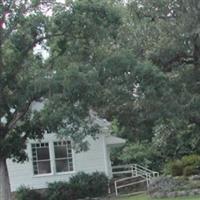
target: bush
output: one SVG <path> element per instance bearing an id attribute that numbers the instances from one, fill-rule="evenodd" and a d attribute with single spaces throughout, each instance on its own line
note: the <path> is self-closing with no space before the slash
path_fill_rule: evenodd
<path id="1" fill-rule="evenodd" d="M 161 171 L 160 170 L 163 166 L 162 167 L 162 162 L 158 152 L 150 145 L 145 141 L 143 142 L 129 143 L 124 146 L 125 147 L 120 147 L 112 150 L 111 153 L 111 158 L 115 165 L 122 164 L 132 163 L 136 163 L 144 166 L 148 168 L 153 169 L 157 171 Z"/>
<path id="2" fill-rule="evenodd" d="M 40 193 L 35 190 L 33 190 L 27 187 L 23 186 L 19 188 L 16 193 L 16 200 L 41 200 L 43 199 Z"/>
<path id="3" fill-rule="evenodd" d="M 184 166 L 184 167 L 189 166 L 193 166 L 197 168 L 200 167 L 200 156 L 198 155 L 191 155 L 187 156 L 182 157 L 182 159 L 181 160 Z"/>
<path id="4" fill-rule="evenodd" d="M 56 182 L 48 184 L 48 188 L 46 194 L 47 199 L 50 200 L 73 200 L 77 199 L 76 189 L 75 191 L 70 184 L 66 182 Z"/>
<path id="5" fill-rule="evenodd" d="M 89 196 L 89 192 L 87 191 L 89 191 L 90 183 L 90 177 L 91 175 L 81 172 L 75 175 L 76 176 L 71 177 L 69 183 L 71 187 L 73 187 L 74 190 L 77 190 L 77 195 L 79 198 L 83 198 Z"/>
<path id="6" fill-rule="evenodd" d="M 88 174 L 81 172 L 70 178 L 69 182 L 57 182 L 51 183 L 48 185 L 47 194 L 47 199 L 50 200 L 58 200 L 56 199 L 63 200 L 73 200 L 81 198 L 92 197 L 98 197 L 103 196 L 107 193 L 108 185 L 108 178 L 102 173 L 96 172 L 92 174 Z"/>
<path id="7" fill-rule="evenodd" d="M 188 155 L 190 156 L 185 156 L 183 157 L 179 160 L 172 161 L 167 164 L 165 168 L 165 171 L 168 173 L 166 174 L 171 174 L 173 176 L 183 176 L 181 175 L 187 176 L 196 175 L 200 173 L 200 156 L 198 155 Z"/>
<path id="8" fill-rule="evenodd" d="M 182 176 L 183 174 L 183 169 L 184 167 L 181 161 L 179 160 L 175 160 L 177 161 L 173 161 L 169 163 L 169 171 L 172 176 Z"/>
<path id="9" fill-rule="evenodd" d="M 108 179 L 105 174 L 96 172 L 92 174 L 90 178 L 90 186 L 89 191 L 90 197 L 96 197 L 105 196 L 106 193 L 107 195 L 108 189 Z"/>
<path id="10" fill-rule="evenodd" d="M 183 171 L 183 175 L 186 176 L 190 176 L 195 175 L 199 173 L 199 171 L 194 165 L 192 166 L 186 166 Z"/>

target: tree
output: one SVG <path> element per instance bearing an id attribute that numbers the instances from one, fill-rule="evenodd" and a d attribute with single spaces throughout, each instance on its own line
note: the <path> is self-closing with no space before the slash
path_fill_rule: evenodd
<path id="1" fill-rule="evenodd" d="M 91 60 L 95 59 L 92 53 L 94 47 L 98 48 L 102 43 L 106 43 L 107 37 L 111 41 L 118 26 L 121 23 L 119 14 L 111 4 L 105 2 L 91 1 L 70 1 L 65 4 L 60 4 L 53 1 L 20 1 L 9 0 L 11 1 L 1 1 L 0 16 L 0 200 L 10 200 L 10 185 L 6 163 L 6 159 L 10 158 L 18 162 L 22 162 L 27 158 L 24 151 L 27 139 L 32 139 L 41 138 L 45 132 L 56 132 L 70 136 L 77 142 L 81 144 L 81 140 L 88 134 L 93 134 L 97 131 L 96 126 L 91 125 L 91 120 L 89 116 L 89 112 L 94 102 L 93 96 L 96 96 L 96 91 L 98 86 L 95 82 L 96 73 L 91 64 Z M 41 101 L 45 104 L 41 112 L 32 111 L 31 107 L 35 101 Z M 35 50 L 38 45 L 43 48 L 44 53 L 46 48 L 50 58 L 44 59 L 42 55 Z M 49 15 L 44 13 L 49 11 Z M 82 143 L 82 147 L 86 145 Z"/>
<path id="2" fill-rule="evenodd" d="M 102 99 L 101 105 L 98 106 L 99 108 L 109 120 L 117 119 L 118 125 L 124 131 L 121 131 L 120 136 L 125 137 L 131 141 L 151 140 L 152 136 L 151 131 L 152 123 L 161 116 L 161 110 L 164 104 L 165 99 L 164 92 L 167 87 L 167 80 L 163 72 L 149 62 L 139 61 L 130 50 L 120 50 L 112 54 L 101 63 L 99 75 L 102 88 Z M 159 99 L 162 95 L 163 99 Z"/>
<path id="3" fill-rule="evenodd" d="M 105 85 L 107 97 L 106 100 L 106 114 L 109 119 L 117 119 L 120 131 L 120 135 L 132 142 L 136 142 L 146 140 L 153 143 L 155 149 L 163 153 L 160 155 L 162 163 L 165 159 L 176 158 L 188 154 L 195 153 L 199 153 L 199 129 L 200 97 L 199 93 L 200 89 L 199 81 L 200 73 L 199 67 L 200 65 L 199 60 L 200 54 L 199 49 L 200 45 L 199 20 L 199 1 L 195 0 L 190 2 L 183 0 L 178 1 L 172 0 L 161 1 L 155 0 L 143 0 L 133 1 L 129 0 L 127 4 L 123 5 L 123 23 L 118 33 L 116 41 L 119 53 L 112 55 L 108 60 L 107 68 L 112 68 L 109 72 L 105 70 L 108 77 Z M 123 71 L 128 65 L 131 66 L 127 71 Z M 132 95 L 137 91 L 137 95 Z M 119 72 L 116 76 L 117 71 Z"/>
<path id="4" fill-rule="evenodd" d="M 135 3 L 132 4 L 135 8 L 138 17 L 154 27 L 156 34 L 156 41 L 152 43 L 152 47 L 146 51 L 145 56 L 161 69 L 167 76 L 169 80 L 169 98 L 167 106 L 168 110 L 171 112 L 171 116 L 169 116 L 157 121 L 154 127 L 165 127 L 161 134 L 166 140 L 174 138 L 174 147 L 171 148 L 167 142 L 165 141 L 167 145 L 166 148 L 162 145 L 163 152 L 168 153 L 167 148 L 170 149 L 175 149 L 168 155 L 163 155 L 169 157 L 179 157 L 182 155 L 189 154 L 193 152 L 199 153 L 199 129 L 200 125 L 199 120 L 199 112 L 200 114 L 199 105 L 200 95 L 199 93 L 200 89 L 199 85 L 200 69 L 200 39 L 199 25 L 200 13 L 200 6 L 199 1 L 195 0 L 189 2 L 184 0 L 176 1 L 172 0 L 160 1 L 147 1 L 138 1 L 138 6 L 134 6 Z M 147 40 L 152 42 L 153 35 L 149 33 Z M 166 131 L 170 132 L 171 137 L 167 139 L 167 135 Z"/>

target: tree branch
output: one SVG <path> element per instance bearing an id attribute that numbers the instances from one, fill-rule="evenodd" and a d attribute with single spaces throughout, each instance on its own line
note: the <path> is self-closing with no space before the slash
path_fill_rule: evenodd
<path id="1" fill-rule="evenodd" d="M 66 33 L 57 33 L 55 34 L 51 34 L 44 36 L 40 36 L 42 37 L 37 38 L 25 49 L 23 53 L 26 54 L 32 49 L 34 48 L 36 44 L 40 43 L 46 39 L 51 39 L 49 38 L 62 36 Z"/>
<path id="2" fill-rule="evenodd" d="M 14 115 L 11 121 L 7 123 L 7 126 L 8 130 L 11 130 L 15 128 L 17 124 L 17 122 L 21 120 L 27 113 L 29 111 L 30 105 L 31 105 L 33 101 L 37 101 L 38 100 L 43 96 L 43 92 L 41 92 L 37 94 L 29 99 L 25 105 L 24 105 L 20 111 L 15 111 Z"/>
<path id="3" fill-rule="evenodd" d="M 177 18 L 176 17 L 176 15 L 175 14 L 167 15 L 156 15 L 158 16 L 149 14 L 142 13 L 138 11 L 138 13 L 136 10 L 136 14 L 139 19 L 144 18 L 149 18 L 151 22 L 152 21 L 155 21 L 160 19 L 163 20 L 169 20 Z"/>
<path id="4" fill-rule="evenodd" d="M 23 115 L 24 117 L 26 113 L 27 113 L 32 102 L 33 101 L 29 101 L 23 108 L 20 112 L 17 112 L 15 113 L 13 118 L 10 122 L 8 126 L 8 130 L 11 130 L 16 127 L 17 122 L 21 119 L 23 118 Z"/>
<path id="5" fill-rule="evenodd" d="M 193 56 L 187 55 L 187 54 L 183 52 L 184 53 L 178 53 L 173 57 L 166 62 L 164 63 L 163 64 L 162 60 L 158 59 L 152 59 L 154 63 L 159 65 L 164 66 L 164 70 L 168 72 L 171 72 L 173 68 L 174 63 L 175 64 L 177 65 L 188 64 L 194 64 L 194 60 Z"/>

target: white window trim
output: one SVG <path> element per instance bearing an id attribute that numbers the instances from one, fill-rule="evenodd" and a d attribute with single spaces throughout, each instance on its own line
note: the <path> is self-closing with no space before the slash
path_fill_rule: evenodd
<path id="1" fill-rule="evenodd" d="M 53 158 L 52 156 L 53 160 L 54 170 L 54 175 L 64 175 L 71 174 L 75 173 L 75 166 L 74 162 L 75 164 L 75 158 L 74 160 L 75 156 L 75 153 L 73 149 L 74 148 L 71 148 L 72 152 L 72 160 L 73 170 L 72 171 L 62 172 L 56 172 L 56 168 L 55 155 L 54 142 L 58 142 L 61 140 L 54 140 L 52 143 L 52 148 L 53 146 L 52 150 Z M 72 141 L 71 140 L 67 140 L 71 142 L 71 146 L 72 145 Z"/>
<path id="2" fill-rule="evenodd" d="M 38 176 L 36 177 L 43 176 L 49 176 L 53 175 L 52 167 L 51 162 L 50 147 L 49 145 L 51 144 L 47 141 L 40 141 L 36 142 L 31 142 L 30 147 L 30 152 L 29 150 L 31 158 L 32 171 L 32 175 L 35 177 Z M 32 144 L 37 144 L 38 143 L 48 143 L 49 154 L 49 158 L 50 164 L 51 173 L 38 174 L 34 174 L 34 167 L 33 163 L 32 150 Z"/>
<path id="3" fill-rule="evenodd" d="M 48 140 L 42 141 L 38 141 L 32 142 L 27 146 L 29 146 L 28 150 L 30 157 L 30 162 L 32 166 L 32 177 L 35 178 L 46 177 L 50 176 L 54 176 L 67 175 L 74 174 L 76 172 L 75 167 L 75 152 L 73 148 L 72 149 L 72 161 L 73 169 L 72 171 L 62 172 L 56 172 L 56 166 L 55 157 L 54 142 L 58 142 L 60 141 L 58 138 L 57 140 L 49 141 Z M 48 143 L 49 145 L 50 164 L 51 169 L 51 173 L 43 174 L 34 174 L 33 158 L 32 155 L 32 144 L 36 144 L 38 143 Z M 67 140 L 69 141 L 73 142 L 71 140 Z"/>

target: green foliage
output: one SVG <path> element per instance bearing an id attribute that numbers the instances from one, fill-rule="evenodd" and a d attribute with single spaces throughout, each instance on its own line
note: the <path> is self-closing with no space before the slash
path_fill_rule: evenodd
<path id="1" fill-rule="evenodd" d="M 196 175 L 200 173 L 200 156 L 198 155 L 187 155 L 189 156 L 184 156 L 179 160 L 170 161 L 166 166 L 165 168 L 165 172 L 172 175 L 173 176 L 187 176 Z"/>
<path id="2" fill-rule="evenodd" d="M 162 79 L 166 81 L 163 85 L 161 79 L 155 79 L 153 67 L 149 68 L 151 72 L 148 75 L 143 64 L 137 73 L 145 72 L 147 76 L 143 75 L 144 89 L 139 95 L 138 101 L 129 101 L 125 98 L 120 102 L 120 106 L 113 106 L 111 110 L 117 109 L 116 113 L 110 112 L 109 114 L 118 120 L 119 126 L 124 128 L 125 131 L 121 135 L 129 140 L 134 141 L 148 140 L 153 142 L 152 147 L 159 155 L 159 161 L 163 163 L 165 160 L 178 159 L 185 155 L 196 154 L 200 154 L 199 134 L 200 130 L 199 103 L 199 93 L 200 89 L 199 85 L 200 43 L 199 26 L 199 2 L 195 0 L 190 3 L 187 1 L 176 1 L 170 0 L 166 1 L 154 0 L 141 0 L 137 1 L 128 1 L 124 10 L 124 23 L 119 33 L 119 43 L 122 48 L 129 49 L 130 53 L 132 51 L 138 62 L 146 59 L 158 67 L 163 73 L 165 78 Z M 162 90 L 156 86 L 161 86 Z M 148 86 L 146 83 L 150 80 Z"/>
<path id="3" fill-rule="evenodd" d="M 50 200 L 56 200 L 58 199 L 63 200 L 72 199 L 72 200 L 76 199 L 77 196 L 76 195 L 77 189 L 76 191 L 73 187 L 73 190 L 69 183 L 65 182 L 56 182 L 48 184 L 48 188 L 46 194 L 47 199 Z"/>
<path id="4" fill-rule="evenodd" d="M 69 182 L 72 187 L 77 188 L 77 197 L 82 198 L 87 197 L 89 194 L 90 196 L 89 189 L 91 185 L 90 184 L 91 177 L 89 176 L 91 175 L 81 172 L 79 173 L 71 178 L 70 177 L 70 182 Z"/>
<path id="5" fill-rule="evenodd" d="M 11 158 L 17 161 L 23 161 L 27 158 L 24 151 L 27 139 L 37 139 L 43 137 L 44 132 L 55 132 L 72 138 L 79 147 L 79 149 L 86 149 L 86 145 L 83 140 L 86 135 L 90 135 L 94 136 L 98 132 L 98 128 L 91 120 L 89 116 L 89 110 L 96 105 L 95 98 L 99 98 L 100 87 L 98 80 L 98 73 L 95 68 L 96 60 L 99 55 L 96 51 L 106 44 L 114 40 L 116 37 L 117 30 L 122 22 L 120 13 L 117 6 L 101 1 L 79 1 L 69 2 L 65 4 L 52 1 L 46 2 L 34 0 L 26 4 L 21 2 L 5 3 L 2 7 L 0 14 L 3 16 L 5 10 L 7 17 L 3 22 L 5 26 L 0 28 L 0 118 L 0 157 L 7 158 Z M 32 106 L 36 100 L 44 103 L 44 110 L 32 112 Z M 52 11 L 52 16 L 46 16 L 43 7 Z M 40 52 L 37 51 L 38 47 L 42 49 Z M 50 56 L 44 56 L 45 53 Z"/>
<path id="6" fill-rule="evenodd" d="M 162 101 L 159 97 L 166 91 L 167 83 L 165 75 L 155 66 L 148 62 L 138 62 L 132 53 L 132 51 L 122 49 L 122 50 L 116 52 L 109 56 L 108 58 L 104 59 L 99 68 L 99 78 L 102 89 L 100 102 L 101 104 L 97 109 L 104 112 L 108 119 L 113 119 L 117 120 L 117 125 L 120 131 L 117 135 L 128 138 L 130 141 L 135 142 L 142 139 L 147 140 L 151 139 L 152 133 L 151 127 L 154 121 L 159 117 L 161 117 L 159 110 L 161 109 Z M 156 86 L 152 86 L 156 84 Z"/>
<path id="7" fill-rule="evenodd" d="M 198 155 L 190 155 L 182 157 L 182 159 L 181 159 L 183 163 L 184 166 L 192 165 L 198 167 L 200 167 L 200 156 Z"/>
<path id="8" fill-rule="evenodd" d="M 36 191 L 24 186 L 20 187 L 16 192 L 16 200 L 37 200 L 35 199 L 40 200 L 44 200 L 44 199 L 41 194 Z"/>
<path id="9" fill-rule="evenodd" d="M 21 2 L 13 3 L 5 2 L 0 11 L 1 20 L 4 24 L 0 29 L 0 157 L 13 158 L 18 161 L 23 161 L 25 157 L 26 139 L 42 138 L 44 132 L 56 132 L 62 135 L 71 137 L 81 148 L 86 147 L 86 143 L 81 143 L 87 134 L 94 136 L 98 131 L 98 127 L 92 126 L 89 114 L 91 108 L 104 117 L 113 122 L 113 132 L 129 141 L 127 146 L 121 151 L 121 155 L 117 154 L 121 162 L 138 162 L 152 167 L 161 166 L 165 160 L 179 159 L 185 155 L 200 154 L 200 100 L 199 67 L 200 63 L 199 2 L 195 0 L 190 3 L 185 0 L 181 1 L 141 0 L 124 2 L 112 0 L 108 1 L 86 0 L 68 1 L 64 4 L 48 2 L 44 5 L 44 1 L 32 0 L 28 6 Z M 40 112 L 31 113 L 31 104 L 36 101 L 45 101 L 44 109 Z M 50 54 L 45 60 L 40 53 L 35 52 L 35 47 L 39 45 Z M 43 11 L 44 7 L 52 10 L 52 16 L 46 16 Z M 5 20 L 3 19 L 4 13 L 8 12 Z"/>
<path id="10" fill-rule="evenodd" d="M 200 171 L 195 167 L 197 166 L 192 165 L 190 166 L 186 166 L 183 171 L 183 175 L 187 177 L 190 176 L 199 174 Z"/>
<path id="11" fill-rule="evenodd" d="M 176 118 L 165 120 L 158 121 L 153 130 L 154 134 L 153 141 L 153 145 L 154 149 L 158 151 L 163 159 L 168 159 L 168 160 L 177 158 L 178 159 L 184 156 L 184 155 L 197 154 L 200 152 L 199 146 L 199 142 L 198 138 L 199 128 L 196 124 L 192 124 L 185 119 L 179 118 L 179 120 L 176 116 Z"/>
<path id="12" fill-rule="evenodd" d="M 108 186 L 108 178 L 102 173 L 95 172 L 91 174 L 88 174 L 81 172 L 71 178 L 70 179 L 68 183 L 64 182 L 60 182 L 50 183 L 48 186 L 47 192 L 47 196 L 48 200 L 55 200 L 60 199 L 58 200 L 63 200 L 67 199 L 72 200 L 89 197 L 99 197 L 104 196 L 107 194 Z"/>
<path id="13" fill-rule="evenodd" d="M 108 192 L 108 185 L 109 181 L 107 176 L 103 173 L 95 172 L 91 175 L 90 181 L 91 187 L 89 191 L 90 194 L 91 192 L 91 196 L 94 197 L 99 196 L 97 197 L 102 196 L 106 196 L 106 195 Z"/>
<path id="14" fill-rule="evenodd" d="M 160 158 L 156 151 L 147 143 L 143 142 L 144 143 L 129 143 L 127 144 L 123 147 L 121 147 L 112 151 L 111 158 L 115 165 L 119 164 L 136 163 L 144 166 L 148 168 L 160 171 L 162 166 L 160 162 Z"/>
<path id="15" fill-rule="evenodd" d="M 183 171 L 184 167 L 182 162 L 179 160 L 174 160 L 176 161 L 172 161 L 167 164 L 165 171 L 165 173 L 168 173 L 172 175 L 173 176 L 181 176 L 183 175 Z"/>
<path id="16" fill-rule="evenodd" d="M 196 175 L 200 173 L 200 156 L 198 155 L 188 155 L 190 156 L 185 156 L 181 159 L 184 166 L 183 173 L 184 176 L 187 176 Z"/>
<path id="17" fill-rule="evenodd" d="M 4 160 L 10 158 L 18 162 L 23 162 L 27 157 L 25 152 L 27 139 L 41 139 L 45 133 L 57 133 L 64 137 L 70 137 L 74 142 L 78 150 L 87 150 L 87 142 L 84 142 L 84 138 L 88 135 L 95 136 L 99 131 L 98 125 L 94 123 L 90 115 L 90 109 L 97 111 L 96 107 L 100 100 L 101 94 L 101 87 L 98 79 L 99 71 L 97 66 L 103 59 L 105 55 L 108 56 L 114 48 L 118 30 L 122 23 L 121 13 L 119 7 L 111 2 L 94 0 L 74 1 L 69 0 L 64 3 L 59 3 L 53 0 L 48 1 L 34 0 L 29 1 L 5 1 L 1 3 L 0 10 L 0 158 Z M 44 103 L 44 109 L 32 111 L 36 102 Z M 4 196 L 1 190 L 0 197 Z M 4 171 L 7 176 L 8 172 Z"/>
<path id="18" fill-rule="evenodd" d="M 91 174 L 86 174 L 82 172 L 79 173 L 71 178 L 69 183 L 74 186 L 78 187 L 78 191 L 77 192 L 81 194 L 77 195 L 80 197 L 78 198 L 89 197 L 97 197 L 106 195 L 108 188 L 108 178 L 103 173 L 95 172 L 90 175 Z"/>

